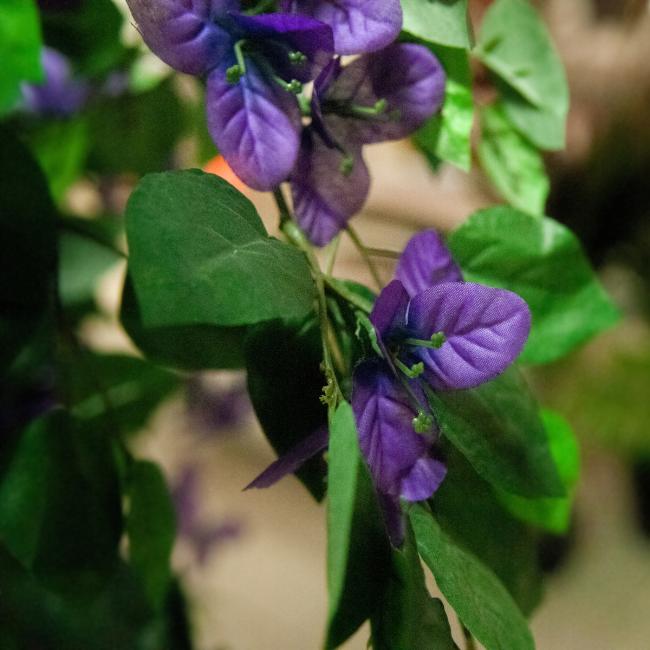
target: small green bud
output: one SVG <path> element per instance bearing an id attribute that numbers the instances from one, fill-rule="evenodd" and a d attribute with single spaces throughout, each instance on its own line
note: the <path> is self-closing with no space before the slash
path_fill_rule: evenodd
<path id="1" fill-rule="evenodd" d="M 377 114 L 380 114 L 386 111 L 388 105 L 386 99 L 382 98 L 381 97 L 374 105 L 374 109 Z"/>
<path id="2" fill-rule="evenodd" d="M 231 84 L 237 84 L 243 75 L 243 71 L 242 68 L 239 64 L 235 64 L 226 70 L 226 80 Z"/>
<path id="3" fill-rule="evenodd" d="M 434 333 L 431 337 L 431 342 L 434 348 L 438 349 L 446 342 L 446 338 L 445 334 L 441 331 Z"/>
<path id="4" fill-rule="evenodd" d="M 339 171 L 345 176 L 349 176 L 353 170 L 354 166 L 354 159 L 349 155 L 345 155 L 342 159 L 339 167 Z"/>
<path id="5" fill-rule="evenodd" d="M 417 417 L 413 418 L 412 423 L 413 428 L 416 433 L 424 434 L 430 432 L 433 426 L 434 422 L 432 416 L 422 411 L 419 411 Z"/>
<path id="6" fill-rule="evenodd" d="M 307 61 L 307 57 L 303 53 L 299 51 L 291 51 L 288 55 L 290 62 L 298 65 L 302 65 Z"/>
<path id="7" fill-rule="evenodd" d="M 288 84 L 287 86 L 287 90 L 292 93 L 297 95 L 301 93 L 303 89 L 303 87 L 301 83 L 297 80 L 296 79 L 292 79 Z"/>

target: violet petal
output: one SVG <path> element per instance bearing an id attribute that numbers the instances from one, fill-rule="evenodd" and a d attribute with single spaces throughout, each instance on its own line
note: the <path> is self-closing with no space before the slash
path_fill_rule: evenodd
<path id="1" fill-rule="evenodd" d="M 243 489 L 247 490 L 253 488 L 268 488 L 286 476 L 295 472 L 308 460 L 326 448 L 328 444 L 328 429 L 323 425 L 301 441 L 270 465 Z"/>
<path id="2" fill-rule="evenodd" d="M 355 54 L 379 50 L 394 41 L 399 34 L 402 24 L 402 12 L 399 0 L 370 1 L 366 0 L 338 0 L 334 2 L 323 0 L 295 0 L 290 3 L 285 2 L 285 6 L 291 5 L 295 11 L 308 15 L 331 26 L 334 34 L 334 49 L 339 54 Z"/>
<path id="3" fill-rule="evenodd" d="M 364 119 L 347 116 L 328 115 L 326 119 L 333 122 L 354 120 L 355 136 L 360 142 L 370 143 L 404 138 L 413 132 L 441 107 L 445 88 L 445 73 L 439 61 L 426 47 L 413 44 L 394 44 L 378 52 L 362 56 L 343 68 L 342 72 L 327 93 L 327 103 L 343 105 L 350 104 L 372 108 L 379 100 L 386 100 L 386 110 L 380 115 L 372 119 Z"/>
<path id="4" fill-rule="evenodd" d="M 207 106 L 208 128 L 219 150 L 237 176 L 250 187 L 263 191 L 271 190 L 288 177 L 295 164 L 298 153 L 301 124 L 300 113 L 295 97 L 264 76 L 252 60 L 247 61 L 246 74 L 235 84 L 227 82 L 225 69 L 235 62 L 227 59 L 225 64 L 211 72 L 207 81 Z"/>
<path id="5" fill-rule="evenodd" d="M 243 32 L 244 36 L 262 40 L 262 48 L 270 50 L 265 54 L 279 75 L 287 80 L 294 79 L 304 82 L 314 79 L 331 59 L 333 48 L 332 30 L 328 25 L 308 17 L 287 13 L 274 13 L 254 16 L 234 13 L 231 18 Z M 293 63 L 288 59 L 289 52 L 301 52 L 307 59 L 302 63 Z"/>
<path id="6" fill-rule="evenodd" d="M 388 356 L 386 345 L 388 339 L 393 335 L 397 335 L 405 329 L 406 323 L 406 316 L 409 300 L 408 294 L 399 280 L 393 280 L 381 291 L 375 302 L 370 315 L 370 319 L 376 331 L 379 345 L 386 356 Z"/>
<path id="7" fill-rule="evenodd" d="M 446 466 L 440 461 L 429 457 L 419 458 L 413 466 L 410 473 L 402 479 L 401 490 L 401 497 L 408 501 L 419 501 L 428 499 L 438 488 L 441 484 L 445 477 L 447 472 Z"/>
<path id="8" fill-rule="evenodd" d="M 232 47 L 232 41 L 228 33 L 217 25 L 215 18 L 223 17 L 230 11 L 237 10 L 239 6 L 238 0 L 127 0 L 127 3 L 145 42 L 151 50 L 165 62 L 175 69 L 189 74 L 200 75 L 215 67 Z"/>
<path id="9" fill-rule="evenodd" d="M 436 390 L 463 389 L 474 387 L 495 377 L 505 370 L 516 358 L 524 345 L 530 329 L 531 318 L 528 306 L 522 298 L 512 292 L 471 283 L 456 283 L 441 283 L 430 288 L 412 298 L 408 310 L 407 327 L 412 337 L 428 340 L 435 333 L 442 332 L 446 339 L 439 349 L 411 346 L 410 351 L 413 357 L 424 362 L 427 382 Z"/>
<path id="10" fill-rule="evenodd" d="M 427 230 L 417 234 L 410 239 L 399 259 L 394 277 L 401 281 L 409 295 L 412 297 L 432 286 L 444 282 L 453 282 L 462 281 L 462 272 L 453 259 L 449 251 L 438 234 L 433 230 Z"/>
<path id="11" fill-rule="evenodd" d="M 297 221 L 312 243 L 318 246 L 326 245 L 346 224 L 349 219 L 361 209 L 368 193 L 370 178 L 359 147 L 351 147 L 347 153 L 350 157 L 352 165 L 350 173 L 344 174 L 340 167 L 347 156 L 336 148 L 328 146 L 319 135 L 312 130 L 306 130 L 303 136 L 299 156 L 291 179 L 292 198 Z"/>

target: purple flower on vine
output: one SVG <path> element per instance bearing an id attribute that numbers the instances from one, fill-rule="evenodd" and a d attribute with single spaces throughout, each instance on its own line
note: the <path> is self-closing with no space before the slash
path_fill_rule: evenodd
<path id="1" fill-rule="evenodd" d="M 28 111 L 36 114 L 60 117 L 66 117 L 72 115 L 81 109 L 88 99 L 90 89 L 87 83 L 74 77 L 69 60 L 61 53 L 51 48 L 43 47 L 41 54 L 41 60 L 44 72 L 44 81 L 39 84 L 26 83 L 22 85 L 21 90 L 24 108 Z"/>
<path id="2" fill-rule="evenodd" d="M 335 52 L 339 54 L 356 54 L 378 50 L 387 46 L 398 37 L 402 24 L 402 12 L 399 0 L 384 0 L 372 2 L 365 0 L 340 0 L 333 2 L 326 0 L 283 0 L 282 7 L 284 11 L 291 11 L 310 16 L 329 25 L 333 31 Z"/>
<path id="3" fill-rule="evenodd" d="M 217 146 L 236 174 L 248 185 L 259 190 L 270 190 L 286 179 L 293 168 L 298 154 L 301 128 L 301 113 L 296 95 L 302 91 L 302 84 L 315 78 L 332 57 L 333 39 L 330 27 L 308 16 L 280 13 L 253 16 L 241 13 L 238 0 L 128 0 L 128 4 L 146 43 L 160 58 L 179 71 L 207 77 L 207 125 Z"/>
<path id="4" fill-rule="evenodd" d="M 345 225 L 350 217 L 360 210 L 367 196 L 370 182 L 368 171 L 362 157 L 362 145 L 406 137 L 424 123 L 441 105 L 444 96 L 445 76 L 440 64 L 426 47 L 410 44 L 396 44 L 374 53 L 364 55 L 344 67 L 338 59 L 333 60 L 316 80 L 311 105 L 312 123 L 304 130 L 298 160 L 290 180 L 296 218 L 313 243 L 320 246 L 329 242 Z"/>
<path id="5" fill-rule="evenodd" d="M 398 545 L 404 535 L 399 500 L 416 501 L 427 499 L 435 492 L 445 475 L 444 466 L 434 458 L 437 428 L 426 397 L 427 390 L 441 391 L 473 388 L 496 377 L 514 361 L 526 341 L 530 328 L 530 313 L 525 301 L 512 292 L 463 281 L 461 272 L 435 231 L 425 231 L 412 238 L 400 258 L 394 280 L 386 286 L 377 299 L 370 316 L 382 357 L 364 361 L 354 369 L 352 403 L 356 419 L 361 450 L 368 464 L 381 500 L 390 537 Z"/>

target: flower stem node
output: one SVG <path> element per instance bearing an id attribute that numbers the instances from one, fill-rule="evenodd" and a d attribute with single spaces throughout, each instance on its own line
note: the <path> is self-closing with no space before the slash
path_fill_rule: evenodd
<path id="1" fill-rule="evenodd" d="M 244 72 L 239 64 L 235 64 L 226 70 L 226 78 L 229 84 L 234 84 L 238 83 L 242 76 L 243 76 Z"/>
<path id="2" fill-rule="evenodd" d="M 419 411 L 417 417 L 413 418 L 412 423 L 413 428 L 416 433 L 423 434 L 429 433 L 433 429 L 434 421 L 432 416 L 422 411 Z"/>
<path id="3" fill-rule="evenodd" d="M 414 379 L 420 376 L 424 371 L 424 366 L 423 362 L 419 362 L 412 365 L 410 368 L 398 359 L 394 358 L 395 365 L 410 379 Z"/>
<path id="4" fill-rule="evenodd" d="M 288 53 L 288 57 L 290 62 L 297 65 L 302 65 L 307 62 L 307 57 L 303 53 L 299 51 L 293 51 Z"/>

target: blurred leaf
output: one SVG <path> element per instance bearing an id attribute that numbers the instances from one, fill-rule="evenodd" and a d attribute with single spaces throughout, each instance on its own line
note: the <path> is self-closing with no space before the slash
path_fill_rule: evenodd
<path id="1" fill-rule="evenodd" d="M 147 596 L 155 609 L 160 610 L 164 603 L 170 586 L 171 578 L 170 560 L 175 536 L 175 517 L 174 508 L 165 479 L 158 466 L 151 462 L 137 461 L 130 467 L 127 493 L 129 500 L 129 507 L 126 523 L 126 529 L 129 540 L 129 562 L 141 579 Z"/>
<path id="2" fill-rule="evenodd" d="M 349 404 L 345 402 L 340 404 L 330 421 L 330 440 L 328 454 L 328 485 L 327 518 L 328 543 L 327 554 L 327 577 L 329 597 L 328 627 L 325 648 L 329 650 L 337 647 L 350 637 L 376 610 L 383 594 L 390 564 L 390 550 L 369 473 L 361 458 L 353 412 Z"/>
<path id="3" fill-rule="evenodd" d="M 391 549 L 391 575 L 381 599 L 381 605 L 371 622 L 373 650 L 459 650 L 453 640 L 444 607 L 441 601 L 430 596 L 425 584 L 424 574 L 417 551 L 415 540 L 410 526 L 408 526 L 408 533 L 403 549 Z"/>
<path id="4" fill-rule="evenodd" d="M 484 17 L 475 54 L 489 68 L 514 92 L 503 94 L 504 107 L 507 114 L 524 136 L 542 149 L 558 149 L 564 146 L 566 116 L 569 104 L 568 87 L 563 66 L 556 52 L 546 27 L 534 8 L 525 0 L 496 0 L 490 7 Z M 545 129 L 541 128 L 540 120 L 544 121 Z"/>
<path id="5" fill-rule="evenodd" d="M 498 578 L 474 556 L 455 544 L 442 530 L 427 508 L 417 504 L 411 511 L 411 520 L 415 534 L 419 553 L 432 572 L 439 588 L 456 612 L 463 624 L 487 650 L 534 650 L 534 642 L 524 617 Z"/>
<path id="6" fill-rule="evenodd" d="M 521 519 L 555 534 L 565 534 L 569 528 L 575 488 L 579 477 L 580 467 L 580 461 L 578 444 L 570 425 L 563 417 L 554 411 L 543 410 L 542 417 L 554 460 L 567 494 L 565 498 L 527 499 L 501 491 L 496 492 L 501 501 L 513 514 Z"/>
<path id="7" fill-rule="evenodd" d="M 46 43 L 64 54 L 74 62 L 76 68 L 82 75 L 91 77 L 104 74 L 115 67 L 124 56 L 125 50 L 121 43 L 120 35 L 123 19 L 120 12 L 111 0 L 84 0 L 79 6 L 69 10 L 42 11 L 43 30 Z"/>
<path id="8" fill-rule="evenodd" d="M 88 148 L 88 133 L 86 120 L 80 118 L 65 120 L 51 120 L 41 122 L 26 135 L 31 149 L 48 179 L 50 191 L 57 202 L 63 198 L 66 191 L 74 181 L 78 179 L 82 172 Z"/>
<path id="9" fill-rule="evenodd" d="M 42 46 L 38 11 L 34 0 L 3 0 L 0 4 L 0 80 L 0 116 L 13 108 L 20 96 L 20 83 L 24 81 L 39 82 L 43 81 L 43 72 L 41 64 L 41 50 Z"/>
<path id="10" fill-rule="evenodd" d="M 462 50 L 442 47 L 431 48 L 442 64 L 447 77 L 444 101 L 441 112 L 432 117 L 414 136 L 415 143 L 427 156 L 435 168 L 440 161 L 447 161 L 466 171 L 471 169 L 471 150 L 470 141 L 474 111 L 468 53 Z"/>
<path id="11" fill-rule="evenodd" d="M 49 588 L 68 596 L 83 599 L 87 593 L 96 593 L 104 584 L 117 562 L 117 547 L 121 532 L 121 508 L 116 469 L 110 441 L 102 434 L 85 428 L 61 410 L 32 422 L 20 436 L 0 478 L 0 538 L 11 552 Z"/>
<path id="12" fill-rule="evenodd" d="M 428 391 L 429 400 L 442 434 L 466 457 L 478 474 L 490 484 L 515 494 L 530 497 L 563 496 L 564 491 L 553 460 L 544 428 L 539 416 L 537 404 L 521 375 L 515 368 L 511 368 L 499 377 L 476 388 L 467 390 L 436 392 Z"/>
<path id="13" fill-rule="evenodd" d="M 614 324 L 619 318 L 618 312 L 602 288 L 584 253 L 578 240 L 566 227 L 549 218 L 537 219 L 509 207 L 494 207 L 476 212 L 450 236 L 449 245 L 455 259 L 461 265 L 466 280 L 511 290 L 518 294 L 527 302 L 532 314 L 532 330 L 520 358 L 522 363 L 544 363 L 558 359 L 591 337 Z"/>
<path id="14" fill-rule="evenodd" d="M 180 384 L 178 378 L 173 374 L 135 357 L 119 354 L 101 354 L 87 350 L 79 350 L 60 360 L 60 370 L 71 412 L 80 420 L 99 429 L 108 425 L 115 428 L 114 434 L 126 434 L 141 429 L 150 417 L 154 408 Z"/>
<path id="15" fill-rule="evenodd" d="M 130 277 L 127 275 L 123 291 L 120 317 L 122 325 L 135 344 L 149 360 L 162 365 L 187 370 L 232 369 L 241 368 L 245 365 L 243 348 L 246 331 L 245 327 L 221 327 L 210 325 L 190 325 L 155 327 L 145 327 L 142 321 L 140 310 Z"/>
<path id="16" fill-rule="evenodd" d="M 481 113 L 481 138 L 478 148 L 478 152 L 483 168 L 499 193 L 510 203 L 517 208 L 534 215 L 543 215 L 550 184 L 545 171 L 543 159 L 537 149 L 524 138 L 513 127 L 500 104 L 494 104 L 484 108 Z"/>
<path id="17" fill-rule="evenodd" d="M 54 291 L 56 284 L 56 253 L 55 209 L 50 199 L 46 182 L 41 170 L 28 151 L 7 129 L 0 128 L 0 252 L 0 269 L 2 280 L 0 284 L 0 310 L 3 316 L 0 326 L 0 369 L 4 371 L 20 353 L 23 348 L 46 319 L 53 317 Z"/>
<path id="18" fill-rule="evenodd" d="M 89 158 L 89 168 L 103 174 L 118 174 L 128 172 L 143 174 L 168 168 L 172 163 L 174 147 L 183 131 L 185 117 L 182 106 L 174 90 L 172 80 L 166 80 L 151 90 L 138 94 L 125 94 L 96 103 L 88 112 L 89 128 L 92 137 Z"/>
<path id="19" fill-rule="evenodd" d="M 130 252 L 129 271 L 133 281 L 144 326 L 214 325 L 223 326 L 248 325 L 275 318 L 301 318 L 313 309 L 314 286 L 305 255 L 289 245 L 269 237 L 252 203 L 223 179 L 195 170 L 148 175 L 132 193 L 126 211 L 126 226 Z"/>
<path id="20" fill-rule="evenodd" d="M 469 50 L 471 46 L 471 40 L 467 12 L 468 0 L 401 0 L 403 15 L 403 30 L 427 42 L 444 46 Z"/>
<path id="21" fill-rule="evenodd" d="M 500 503 L 490 485 L 480 478 L 460 453 L 451 449 L 447 456 L 448 473 L 442 485 L 431 500 L 433 512 L 442 529 L 456 543 L 474 555 L 496 574 L 524 614 L 529 615 L 540 602 L 542 595 L 542 576 L 538 561 L 538 549 L 539 535 L 530 527 L 513 517 Z"/>
<path id="22" fill-rule="evenodd" d="M 246 341 L 246 359 L 248 390 L 255 412 L 267 438 L 277 454 L 281 456 L 306 437 L 321 427 L 327 426 L 327 410 L 319 400 L 325 380 L 320 367 L 322 355 L 319 328 L 312 318 L 301 324 L 275 321 L 251 328 Z M 326 466 L 321 455 L 306 462 L 296 475 L 318 501 L 324 497 Z"/>

